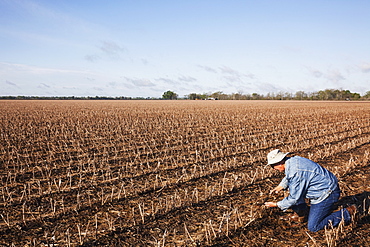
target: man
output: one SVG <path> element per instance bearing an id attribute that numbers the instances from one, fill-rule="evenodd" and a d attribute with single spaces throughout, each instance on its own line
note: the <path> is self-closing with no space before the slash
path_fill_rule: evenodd
<path id="1" fill-rule="evenodd" d="M 267 154 L 268 165 L 281 172 L 285 172 L 285 176 L 279 185 L 273 189 L 270 193 L 278 193 L 283 190 L 289 189 L 289 195 L 279 202 L 265 202 L 265 207 L 278 207 L 284 211 L 290 208 L 294 211 L 294 214 L 287 218 L 292 221 L 303 222 L 308 217 L 308 229 L 314 232 L 318 231 L 329 225 L 336 226 L 341 222 L 342 218 L 344 218 L 345 223 L 349 223 L 353 218 L 357 212 L 357 208 L 355 205 L 333 212 L 334 203 L 338 201 L 340 195 L 340 191 L 337 179 L 332 173 L 318 164 L 308 159 L 299 156 L 287 157 L 288 153 L 284 153 L 276 149 Z M 310 199 L 310 208 L 306 205 L 305 198 Z"/>

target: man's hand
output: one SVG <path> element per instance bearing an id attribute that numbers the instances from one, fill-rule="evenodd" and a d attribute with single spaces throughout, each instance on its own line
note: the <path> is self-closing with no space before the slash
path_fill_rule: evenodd
<path id="1" fill-rule="evenodd" d="M 275 202 L 266 202 L 265 201 L 264 206 L 269 207 L 277 207 L 277 203 Z"/>
<path id="2" fill-rule="evenodd" d="M 274 193 L 276 194 L 280 192 L 280 191 L 284 189 L 282 186 L 278 186 L 276 187 L 270 191 L 270 195 Z"/>

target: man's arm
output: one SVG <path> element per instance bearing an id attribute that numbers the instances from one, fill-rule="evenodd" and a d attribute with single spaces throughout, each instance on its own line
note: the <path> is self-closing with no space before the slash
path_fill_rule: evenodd
<path id="1" fill-rule="evenodd" d="M 265 201 L 264 206 L 269 207 L 277 207 L 277 203 L 275 202 L 266 202 Z"/>
<path id="2" fill-rule="evenodd" d="M 269 194 L 270 194 L 270 195 L 274 193 L 278 194 L 281 191 L 287 188 L 288 186 L 288 181 L 286 177 L 284 177 L 284 178 L 279 185 L 272 189 Z M 277 207 L 277 203 L 275 202 L 266 202 L 263 204 L 267 207 Z"/>
<path id="3" fill-rule="evenodd" d="M 279 188 L 279 186 L 283 188 L 283 189 L 287 189 L 288 187 L 288 180 L 286 176 L 282 179 L 282 180 L 278 186 Z"/>
<path id="4" fill-rule="evenodd" d="M 277 201 L 277 205 L 280 209 L 285 210 L 296 204 L 305 192 L 308 185 L 309 181 L 300 175 L 299 174 L 295 174 L 290 180 L 289 187 L 289 195 L 282 200 L 278 202 Z"/>
<path id="5" fill-rule="evenodd" d="M 282 186 L 278 185 L 278 186 L 274 188 L 270 191 L 270 195 L 274 193 L 278 194 L 281 190 L 285 190 L 284 189 Z"/>

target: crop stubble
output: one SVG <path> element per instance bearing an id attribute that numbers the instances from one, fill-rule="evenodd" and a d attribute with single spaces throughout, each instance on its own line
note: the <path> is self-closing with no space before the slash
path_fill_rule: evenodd
<path id="1" fill-rule="evenodd" d="M 94 246 L 98 245 L 123 246 L 183 246 L 187 245 L 282 246 L 297 245 L 324 246 L 347 245 L 350 241 L 367 242 L 369 217 L 367 204 L 369 187 L 370 104 L 365 102 L 291 102 L 269 101 L 1 101 L 1 140 L 0 243 L 4 245 L 55 246 Z M 359 223 L 333 230 L 325 230 L 325 234 L 308 233 L 304 225 L 293 226 L 277 220 L 280 211 L 261 207 L 261 203 L 268 199 L 268 191 L 280 181 L 281 175 L 264 166 L 267 152 L 276 148 L 313 159 L 335 173 L 339 178 L 343 193 L 342 205 L 355 201 L 363 206 Z"/>

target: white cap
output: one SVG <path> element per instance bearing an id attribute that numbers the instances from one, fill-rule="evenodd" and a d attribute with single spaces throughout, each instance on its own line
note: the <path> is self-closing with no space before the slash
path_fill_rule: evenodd
<path id="1" fill-rule="evenodd" d="M 270 165 L 275 164 L 283 160 L 287 154 L 289 154 L 289 152 L 287 153 L 284 153 L 279 150 L 280 149 L 276 149 L 267 154 L 268 164 L 266 165 Z"/>

